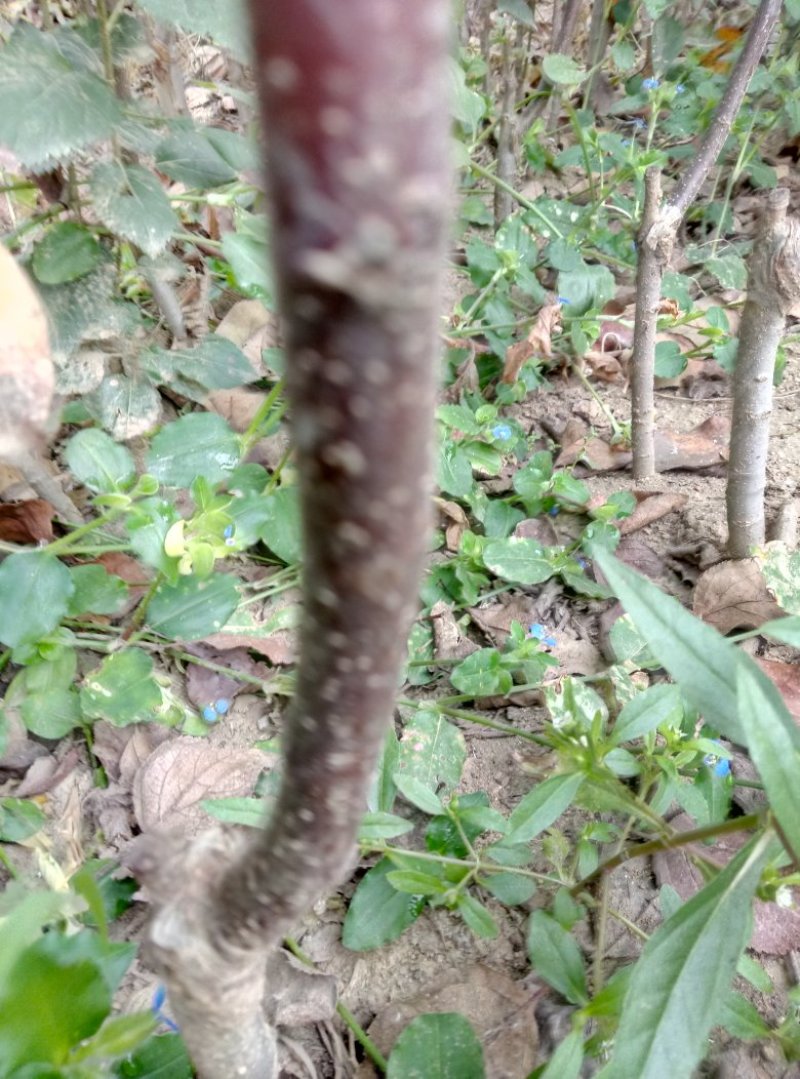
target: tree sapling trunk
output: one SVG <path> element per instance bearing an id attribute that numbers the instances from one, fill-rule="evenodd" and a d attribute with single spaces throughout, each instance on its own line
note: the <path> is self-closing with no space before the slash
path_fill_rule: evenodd
<path id="1" fill-rule="evenodd" d="M 635 338 L 640 346 L 634 346 L 632 386 L 636 395 L 633 418 L 633 473 L 636 480 L 646 480 L 655 473 L 655 456 L 652 444 L 654 428 L 654 402 L 655 334 L 639 331 L 639 321 L 652 318 L 652 296 L 660 297 L 661 283 L 680 224 L 721 151 L 781 10 L 783 0 L 761 0 L 754 16 L 744 46 L 698 150 L 690 165 L 663 206 L 654 215 L 646 197 L 642 225 L 639 235 L 637 281 L 647 281 L 646 292 L 638 292 L 635 316 Z"/>
<path id="2" fill-rule="evenodd" d="M 202 1079 L 268 1079 L 276 1073 L 275 1033 L 261 1007 L 270 1000 L 264 960 L 319 895 L 343 877 L 354 851 L 356 830 L 391 714 L 428 536 L 439 285 L 449 199 L 447 69 L 449 6 L 442 0 L 353 0 L 340 6 L 315 0 L 250 0 L 256 46 L 256 70 L 267 136 L 275 266 L 287 342 L 287 380 L 304 524 L 304 616 L 296 694 L 286 721 L 284 779 L 276 807 L 263 833 L 206 832 L 194 842 L 147 836 L 134 860 L 153 902 L 149 953 L 167 983 L 172 1007 Z"/>
<path id="3" fill-rule="evenodd" d="M 765 211 L 748 262 L 747 298 L 742 315 L 733 381 L 734 400 L 726 498 L 729 536 L 729 551 L 733 558 L 747 558 L 752 546 L 763 544 L 765 537 L 764 495 L 775 360 L 787 315 L 800 315 L 800 221 L 787 218 L 789 190 L 777 189 L 769 193 Z"/>

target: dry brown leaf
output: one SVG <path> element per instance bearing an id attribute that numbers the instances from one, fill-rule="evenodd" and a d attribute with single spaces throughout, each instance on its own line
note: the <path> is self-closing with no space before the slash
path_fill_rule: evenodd
<path id="1" fill-rule="evenodd" d="M 512 623 L 516 621 L 527 630 L 530 624 L 537 620 L 536 601 L 534 597 L 522 595 L 501 597 L 487 606 L 471 608 L 469 614 L 474 622 L 492 641 L 495 645 L 502 646 L 510 633 Z"/>
<path id="2" fill-rule="evenodd" d="M 217 335 L 223 337 L 237 345 L 249 360 L 255 372 L 261 376 L 270 374 L 262 359 L 262 350 L 277 346 L 279 340 L 278 325 L 274 313 L 268 310 L 260 300 L 239 300 L 227 313 L 215 331 Z"/>
<path id="3" fill-rule="evenodd" d="M 756 662 L 772 681 L 780 693 L 787 708 L 796 722 L 800 725 L 800 667 L 796 664 L 756 657 Z M 781 611 L 781 617 L 785 612 Z"/>
<path id="4" fill-rule="evenodd" d="M 527 518 L 516 525 L 513 532 L 513 537 L 521 539 L 533 539 L 545 546 L 556 546 L 560 541 L 553 520 L 549 517 Z"/>
<path id="5" fill-rule="evenodd" d="M 500 379 L 500 383 L 513 384 L 517 379 L 521 368 L 527 360 L 534 356 L 549 358 L 552 354 L 552 336 L 559 330 L 561 323 L 561 304 L 556 300 L 544 304 L 539 313 L 525 340 L 509 347 L 507 351 L 503 371 Z"/>
<path id="6" fill-rule="evenodd" d="M 53 538 L 52 522 L 54 511 L 52 505 L 43 499 L 29 499 L 22 501 L 0 505 L 0 540 L 21 545 L 36 543 L 49 543 Z"/>
<path id="7" fill-rule="evenodd" d="M 422 1014 L 457 1012 L 468 1019 L 483 1046 L 487 1078 L 526 1079 L 537 1063 L 538 1031 L 535 1008 L 543 987 L 532 988 L 530 984 L 515 980 L 505 974 L 481 964 L 471 964 L 448 974 L 446 978 L 405 1000 L 395 1001 L 376 1017 L 369 1028 L 369 1036 L 385 1056 L 389 1054 L 398 1036 L 411 1020 Z M 359 1079 L 370 1079 L 375 1073 L 371 1065 L 363 1065 L 356 1074 Z"/>
<path id="8" fill-rule="evenodd" d="M 780 618 L 784 613 L 769 594 L 757 559 L 747 558 L 722 562 L 711 567 L 702 574 L 696 584 L 693 599 L 693 610 L 695 614 L 724 634 L 737 630 L 754 628 L 773 618 Z"/>
<path id="9" fill-rule="evenodd" d="M 640 529 L 648 525 L 672 512 L 685 506 L 688 500 L 686 495 L 675 493 L 655 493 L 637 501 L 637 505 L 630 516 L 620 523 L 620 533 L 624 536 Z"/>
<path id="10" fill-rule="evenodd" d="M 452 610 L 444 601 L 438 601 L 432 608 L 430 617 L 434 640 L 434 655 L 437 660 L 446 659 L 462 659 L 476 651 L 478 646 L 463 634 Z"/>
<path id="11" fill-rule="evenodd" d="M 196 664 L 189 663 L 187 671 L 186 688 L 188 700 L 201 710 L 207 706 L 222 698 L 231 700 L 240 693 L 252 691 L 252 684 Z M 204 642 L 187 644 L 184 649 L 197 657 L 260 679 L 265 682 L 274 674 L 274 670 L 262 662 L 254 659 L 245 648 L 234 648 L 223 651 L 212 647 Z"/>
<path id="12" fill-rule="evenodd" d="M 436 497 L 435 502 L 442 516 L 448 518 L 451 523 L 446 526 L 445 535 L 447 548 L 454 552 L 458 550 L 463 533 L 469 526 L 469 520 L 463 508 L 456 503 Z"/>
<path id="13" fill-rule="evenodd" d="M 626 379 L 630 354 L 629 350 L 623 350 L 618 353 L 593 349 L 588 349 L 580 358 L 588 365 L 591 374 L 594 378 L 607 383 L 620 382 Z"/>
<path id="14" fill-rule="evenodd" d="M 660 471 L 678 469 L 697 470 L 726 462 L 730 433 L 730 416 L 713 415 L 688 432 L 681 434 L 657 431 L 655 439 L 656 468 Z"/>
<path id="15" fill-rule="evenodd" d="M 256 632 L 221 632 L 207 636 L 204 640 L 205 644 L 226 653 L 231 649 L 242 648 L 258 652 L 274 665 L 287 665 L 293 663 L 296 657 L 296 635 L 293 628 L 275 629 L 270 635 L 261 635 Z M 289 589 L 272 599 L 253 620 L 256 628 L 271 621 L 287 608 L 296 606 L 300 599 L 299 589 Z"/>
<path id="16" fill-rule="evenodd" d="M 153 571 L 131 556 L 121 552 L 106 552 L 98 556 L 96 561 L 105 567 L 108 573 L 118 576 L 132 587 L 147 587 L 152 579 Z"/>
<path id="17" fill-rule="evenodd" d="M 274 759 L 254 749 L 237 749 L 215 746 L 206 741 L 187 737 L 179 737 L 162 744 L 147 759 L 138 770 L 133 785 L 133 800 L 135 816 L 142 831 L 152 830 L 161 826 L 195 835 L 211 825 L 211 820 L 201 804 L 204 799 L 251 795 L 260 772 L 274 765 Z"/>

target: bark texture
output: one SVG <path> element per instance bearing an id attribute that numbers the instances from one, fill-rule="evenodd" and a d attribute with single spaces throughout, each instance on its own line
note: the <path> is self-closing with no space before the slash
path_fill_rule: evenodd
<path id="1" fill-rule="evenodd" d="M 341 6 L 325 0 L 250 0 L 256 43 L 256 72 L 265 122 L 276 275 L 287 340 L 287 380 L 304 524 L 304 618 L 296 695 L 286 721 L 284 781 L 276 808 L 264 832 L 250 839 L 218 830 L 191 844 L 161 838 L 142 844 L 136 863 L 156 906 L 150 932 L 153 958 L 167 981 L 172 1004 L 200 1077 L 262 1079 L 275 1075 L 275 1040 L 268 1020 L 269 988 L 264 979 L 264 959 L 318 896 L 342 878 L 353 855 L 355 834 L 393 706 L 428 536 L 439 285 L 449 200 L 447 60 L 449 9 L 444 0 L 352 0 Z"/>
<path id="2" fill-rule="evenodd" d="M 748 291 L 740 325 L 739 344 L 733 378 L 734 405 L 726 497 L 730 554 L 735 558 L 747 558 L 751 547 L 763 544 L 765 539 L 764 497 L 775 360 L 787 315 L 800 313 L 800 221 L 787 218 L 789 190 L 777 189 L 770 193 L 760 227 L 748 263 Z"/>

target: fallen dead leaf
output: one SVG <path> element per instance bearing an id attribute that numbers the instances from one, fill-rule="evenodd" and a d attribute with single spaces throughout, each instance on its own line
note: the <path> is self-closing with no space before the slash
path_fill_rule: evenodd
<path id="1" fill-rule="evenodd" d="M 549 358 L 552 354 L 552 336 L 559 330 L 561 323 L 561 304 L 556 300 L 549 300 L 540 310 L 525 340 L 508 347 L 500 383 L 512 384 L 517 380 L 520 370 L 526 361 L 534 356 Z"/>
<path id="2" fill-rule="evenodd" d="M 431 610 L 430 617 L 434 640 L 434 655 L 437 660 L 448 659 L 462 659 L 476 651 L 479 646 L 464 635 L 451 608 L 443 601 L 438 601 Z"/>
<path id="3" fill-rule="evenodd" d="M 797 664 L 755 657 L 757 663 L 773 682 L 780 693 L 787 708 L 794 719 L 800 726 L 800 668 Z M 781 611 L 781 616 L 786 612 Z"/>
<path id="4" fill-rule="evenodd" d="M 204 799 L 251 795 L 259 774 L 274 765 L 274 759 L 254 749 L 236 749 L 213 746 L 206 741 L 183 736 L 173 739 L 161 745 L 149 756 L 136 773 L 133 785 L 133 802 L 136 819 L 143 832 L 162 826 L 194 835 L 211 826 L 211 820 L 201 804 Z"/>
<path id="5" fill-rule="evenodd" d="M 464 531 L 469 527 L 469 520 L 466 513 L 461 506 L 456 503 L 440 498 L 435 498 L 434 500 L 442 516 L 450 521 L 445 530 L 445 537 L 448 550 L 457 551 Z"/>
<path id="6" fill-rule="evenodd" d="M 186 687 L 188 700 L 201 710 L 207 706 L 222 698 L 231 700 L 242 692 L 252 691 L 252 685 L 241 680 L 196 664 L 189 663 L 187 671 Z M 274 669 L 267 666 L 264 662 L 254 659 L 245 648 L 234 648 L 223 651 L 212 647 L 203 642 L 196 642 L 186 646 L 184 650 L 197 657 L 260 679 L 265 683 L 274 673 Z"/>
<path id="7" fill-rule="evenodd" d="M 224 652 L 234 648 L 243 648 L 258 652 L 274 665 L 288 665 L 296 660 L 296 637 L 295 626 L 299 609 L 300 591 L 291 588 L 270 600 L 257 615 L 248 609 L 243 612 L 237 612 L 220 632 L 207 636 L 204 640 L 205 644 Z"/>
<path id="8" fill-rule="evenodd" d="M 674 511 L 683 508 L 688 501 L 687 496 L 677 493 L 659 493 L 649 494 L 639 501 L 639 492 L 634 492 L 637 498 L 637 505 L 632 514 L 620 523 L 620 532 L 623 536 L 639 530 Z"/>
<path id="9" fill-rule="evenodd" d="M 716 564 L 705 571 L 696 582 L 693 599 L 693 613 L 724 634 L 737 630 L 755 628 L 769 620 L 782 617 L 784 613 L 768 592 L 758 559 L 752 558 L 730 560 Z"/>
<path id="10" fill-rule="evenodd" d="M 54 537 L 52 522 L 54 513 L 52 505 L 43 499 L 29 499 L 0 505 L 0 540 L 21 545 L 36 543 L 49 543 Z"/>

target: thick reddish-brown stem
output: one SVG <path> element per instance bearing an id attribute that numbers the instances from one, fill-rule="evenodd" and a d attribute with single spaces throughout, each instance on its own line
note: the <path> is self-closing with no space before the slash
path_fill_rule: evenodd
<path id="1" fill-rule="evenodd" d="M 442 0 L 250 0 L 256 36 L 256 70 L 266 127 L 275 265 L 287 342 L 287 374 L 304 524 L 304 617 L 296 695 L 287 720 L 284 782 L 267 830 L 250 841 L 207 835 L 190 847 L 145 846 L 137 867 L 153 895 L 152 953 L 169 986 L 172 1004 L 202 1079 L 268 1079 L 275 1071 L 274 1035 L 262 1014 L 262 996 L 269 1002 L 263 959 L 320 894 L 345 874 L 374 768 L 391 714 L 427 540 L 431 481 L 430 445 L 435 386 L 438 297 L 449 189 L 446 75 L 448 5 Z"/>

